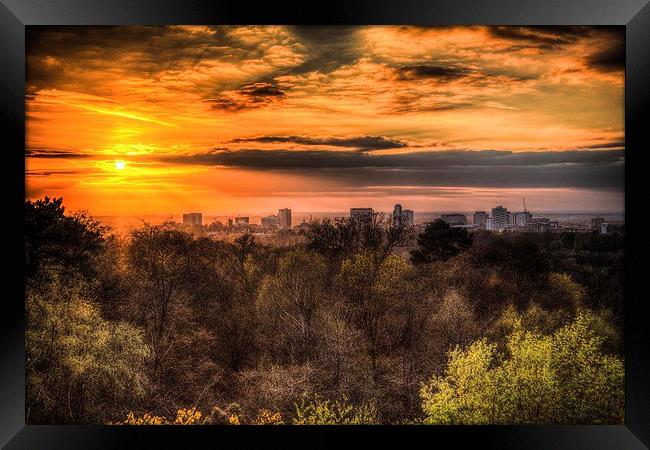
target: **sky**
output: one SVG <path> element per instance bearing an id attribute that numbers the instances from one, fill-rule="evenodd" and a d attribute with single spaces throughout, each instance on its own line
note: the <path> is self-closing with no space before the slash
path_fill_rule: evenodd
<path id="1" fill-rule="evenodd" d="M 69 210 L 84 210 L 96 215 L 175 214 L 192 211 L 220 215 L 267 213 L 287 206 L 295 211 L 345 211 L 352 207 L 370 207 L 389 212 L 396 202 L 416 211 L 483 211 L 499 205 L 522 210 L 522 197 L 532 211 L 624 211 L 624 27 L 420 27 L 398 26 L 316 27 L 273 26 L 199 26 L 31 27 L 27 28 L 26 107 L 26 198 L 61 197 Z"/>

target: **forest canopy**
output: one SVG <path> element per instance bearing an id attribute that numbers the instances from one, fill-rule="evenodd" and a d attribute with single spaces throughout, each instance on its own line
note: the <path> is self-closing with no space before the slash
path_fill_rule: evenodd
<path id="1" fill-rule="evenodd" d="M 623 236 L 586 233 L 503 233 L 457 231 L 439 220 L 431 223 L 419 235 L 414 228 L 375 215 L 370 220 L 325 219 L 283 232 L 277 241 L 263 241 L 244 231 L 225 241 L 191 232 L 174 223 L 146 224 L 121 237 L 87 214 L 66 214 L 62 198 L 25 201 L 27 423 L 184 424 L 522 424 L 551 423 L 618 424 L 624 420 L 623 319 Z"/>

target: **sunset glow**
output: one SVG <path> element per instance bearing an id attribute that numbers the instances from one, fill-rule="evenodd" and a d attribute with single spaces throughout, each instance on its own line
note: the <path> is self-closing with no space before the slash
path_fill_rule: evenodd
<path id="1" fill-rule="evenodd" d="M 517 208 L 524 194 L 532 210 L 623 211 L 624 132 L 624 72 L 623 29 L 603 27 L 399 27 L 171 26 L 167 27 L 27 27 L 26 180 L 28 199 L 63 196 L 70 210 L 84 209 L 99 215 L 178 213 L 193 210 L 214 214 L 261 213 L 288 206 L 296 211 L 345 211 L 352 206 L 367 206 L 388 212 L 397 201 L 419 211 L 483 210 L 498 203 Z"/>

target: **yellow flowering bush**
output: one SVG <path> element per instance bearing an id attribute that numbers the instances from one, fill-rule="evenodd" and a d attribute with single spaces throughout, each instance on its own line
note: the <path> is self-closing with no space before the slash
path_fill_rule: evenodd
<path id="1" fill-rule="evenodd" d="M 259 413 L 257 418 L 253 422 L 254 425 L 280 425 L 284 424 L 280 413 L 278 412 L 274 413 L 266 409 L 262 409 Z"/>

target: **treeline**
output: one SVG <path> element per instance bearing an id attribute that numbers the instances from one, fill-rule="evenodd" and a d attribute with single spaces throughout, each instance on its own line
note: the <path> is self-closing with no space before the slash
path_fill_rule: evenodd
<path id="1" fill-rule="evenodd" d="M 623 423 L 622 311 L 623 237 L 586 234 L 467 234 L 436 220 L 417 237 L 413 229 L 375 216 L 370 221 L 326 220 L 310 223 L 302 239 L 264 245 L 247 233 L 230 243 L 194 236 L 169 223 L 135 229 L 127 239 L 120 239 L 88 215 L 66 215 L 61 198 L 25 202 L 27 399 L 27 423 Z M 396 248 L 413 245 L 410 261 L 395 255 Z"/>

